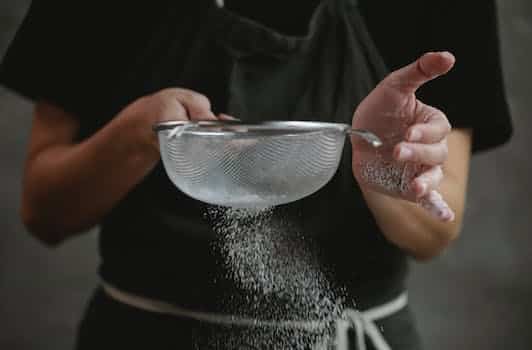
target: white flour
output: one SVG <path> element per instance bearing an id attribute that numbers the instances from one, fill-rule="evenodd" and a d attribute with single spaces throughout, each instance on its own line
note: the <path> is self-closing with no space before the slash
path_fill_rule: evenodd
<path id="1" fill-rule="evenodd" d="M 428 195 L 424 197 L 420 200 L 419 204 L 432 215 L 437 218 L 443 221 L 453 221 L 455 216 L 453 211 L 443 199 L 440 193 L 434 190 L 431 190 Z"/>
<path id="2" fill-rule="evenodd" d="M 361 175 L 366 182 L 372 184 L 380 186 L 382 189 L 392 194 L 401 194 L 408 193 L 410 184 L 423 169 L 423 165 L 408 163 L 404 164 L 400 164 L 384 160 L 378 156 L 376 160 L 362 163 L 359 164 L 361 171 Z M 454 213 L 444 200 L 439 192 L 432 190 L 422 198 L 418 200 L 418 204 L 423 208 L 431 215 L 436 218 L 443 221 L 450 221 L 454 220 Z"/>
<path id="3" fill-rule="evenodd" d="M 398 164 L 391 161 L 387 161 L 377 156 L 377 159 L 372 161 L 367 161 L 359 165 L 361 169 L 361 174 L 364 180 L 368 183 L 377 185 L 381 187 L 385 190 L 394 194 L 407 193 L 410 179 L 413 179 L 416 169 L 412 166 L 407 166 L 407 164 Z"/>
<path id="4" fill-rule="evenodd" d="M 309 247 L 304 236 L 276 217 L 271 209 L 258 210 L 246 209 L 212 208 L 208 214 L 216 221 L 214 229 L 218 235 L 217 248 L 222 254 L 228 277 L 252 300 L 230 300 L 235 311 L 260 319 L 273 320 L 298 320 L 331 322 L 338 317 L 341 311 L 341 305 L 324 273 L 320 268 L 316 256 Z M 301 350 L 310 348 L 327 337 L 330 330 L 329 325 L 318 331 L 304 331 L 273 329 L 249 329 L 238 334 L 237 339 L 225 339 L 229 342 L 235 342 L 244 348 Z"/>

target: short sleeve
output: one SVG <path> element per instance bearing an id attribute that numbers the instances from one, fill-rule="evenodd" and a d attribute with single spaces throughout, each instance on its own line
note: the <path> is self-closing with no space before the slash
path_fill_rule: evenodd
<path id="1" fill-rule="evenodd" d="M 421 88 L 417 96 L 424 102 L 442 109 L 446 113 L 454 128 L 471 128 L 473 132 L 473 151 L 480 151 L 492 148 L 502 144 L 509 140 L 513 131 L 509 108 L 505 94 L 501 63 L 496 5 L 494 0 L 480 2 L 462 1 L 408 1 L 360 0 L 360 7 L 371 35 L 385 62 L 392 70 L 408 64 L 424 52 L 444 50 L 451 51 L 458 60 L 452 71 Z"/>
<path id="2" fill-rule="evenodd" d="M 101 105 L 104 100 L 110 98 L 112 89 L 117 89 L 118 82 L 124 82 L 124 77 L 134 71 L 134 65 L 144 58 L 143 51 L 149 49 L 150 39 L 159 28 L 160 16 L 165 14 L 164 6 L 148 6 L 144 3 L 129 3 L 123 6 L 110 2 L 96 1 L 84 2 L 60 0 L 34 0 L 8 48 L 0 66 L 0 83 L 24 97 L 34 100 L 44 100 L 54 103 L 77 116 L 81 116 L 95 110 L 94 106 Z"/>
<path id="3" fill-rule="evenodd" d="M 33 1 L 23 21 L 9 47 L 0 67 L 0 83 L 23 96 L 33 100 L 45 99 L 71 111 L 79 102 L 82 86 L 87 86 L 90 82 L 86 80 L 90 75 L 83 72 L 83 67 L 91 58 L 81 41 L 86 39 L 86 31 L 80 18 L 75 17 L 80 15 L 73 5 L 66 1 Z"/>

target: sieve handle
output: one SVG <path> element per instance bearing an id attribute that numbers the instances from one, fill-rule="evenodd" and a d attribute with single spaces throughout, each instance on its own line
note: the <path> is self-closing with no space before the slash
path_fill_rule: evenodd
<path id="1" fill-rule="evenodd" d="M 351 128 L 346 130 L 346 133 L 350 135 L 355 135 L 361 138 L 374 147 L 379 147 L 383 144 L 380 138 L 373 133 L 367 130 L 363 129 L 351 129 Z"/>

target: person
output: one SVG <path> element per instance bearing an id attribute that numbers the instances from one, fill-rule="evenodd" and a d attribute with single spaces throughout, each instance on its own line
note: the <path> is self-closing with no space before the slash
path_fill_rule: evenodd
<path id="1" fill-rule="evenodd" d="M 34 0 L 0 67 L 0 83 L 36 102 L 23 182 L 22 219 L 31 233 L 52 246 L 100 224 L 101 283 L 91 300 L 79 329 L 77 349 L 136 348 L 208 349 L 208 338 L 247 331 L 249 324 L 231 325 L 222 301 L 226 296 L 246 294 L 228 278 L 211 242 L 216 239 L 210 220 L 203 215 L 209 207 L 178 192 L 165 175 L 152 125 L 165 120 L 218 120 L 229 114 L 246 122 L 277 119 L 341 122 L 376 132 L 385 142 L 376 152 L 353 138 L 353 147 L 346 150 L 337 174 L 325 188 L 306 198 L 274 209 L 274 214 L 298 228 L 318 250 L 319 263 L 350 306 L 337 326 L 336 348 L 422 349 L 405 293 L 408 255 L 423 261 L 439 254 L 459 233 L 463 216 L 470 153 L 498 146 L 509 139 L 512 129 L 503 89 L 497 34 L 495 1 L 486 1 L 482 5 L 459 2 L 386 2 L 378 0 L 266 1 L 218 0 L 130 3 L 125 7 L 101 3 Z M 260 315 L 250 315 L 243 304 L 237 316 L 260 324 Z M 242 343 L 225 347 L 252 348 L 253 344 Z M 278 297 L 277 304 L 286 305 L 292 301 Z"/>

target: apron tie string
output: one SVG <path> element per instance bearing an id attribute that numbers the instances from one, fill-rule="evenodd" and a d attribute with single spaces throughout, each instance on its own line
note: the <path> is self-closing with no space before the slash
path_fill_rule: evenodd
<path id="1" fill-rule="evenodd" d="M 396 313 L 405 307 L 408 302 L 407 294 L 404 293 L 395 299 L 385 304 L 361 312 L 353 309 L 346 309 L 343 313 L 342 318 L 337 321 L 336 330 L 336 350 L 349 350 L 349 346 L 348 333 L 350 329 L 354 330 L 356 334 L 357 350 L 366 350 L 365 335 L 371 342 L 376 350 L 391 350 L 391 348 L 384 338 L 382 334 L 375 323 L 376 320 L 382 319 L 390 316 Z"/>
<path id="2" fill-rule="evenodd" d="M 107 295 L 119 302 L 147 311 L 173 315 L 217 324 L 258 327 L 296 329 L 315 331 L 323 328 L 324 324 L 323 320 L 319 321 L 272 321 L 258 320 L 232 315 L 216 314 L 189 310 L 172 304 L 135 295 L 121 290 L 103 281 L 102 286 Z M 374 321 L 391 316 L 405 307 L 408 302 L 407 294 L 403 293 L 393 300 L 389 302 L 364 311 L 359 311 L 349 308 L 344 310 L 341 318 L 336 321 L 336 350 L 349 350 L 348 332 L 351 328 L 356 332 L 357 350 L 366 350 L 365 335 L 369 338 L 376 350 L 392 350 L 389 346 Z"/>

